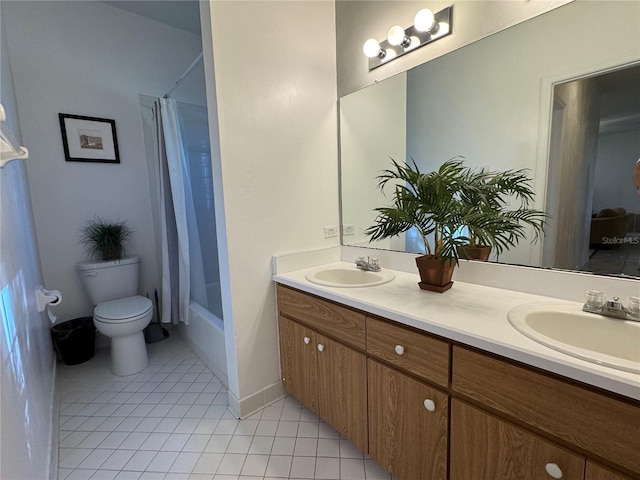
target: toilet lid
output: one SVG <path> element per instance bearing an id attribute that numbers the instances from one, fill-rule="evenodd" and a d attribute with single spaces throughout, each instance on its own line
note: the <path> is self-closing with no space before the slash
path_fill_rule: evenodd
<path id="1" fill-rule="evenodd" d="M 104 302 L 96 306 L 94 312 L 94 316 L 104 319 L 115 320 L 124 320 L 143 315 L 151 311 L 152 307 L 151 299 L 137 295 Z"/>

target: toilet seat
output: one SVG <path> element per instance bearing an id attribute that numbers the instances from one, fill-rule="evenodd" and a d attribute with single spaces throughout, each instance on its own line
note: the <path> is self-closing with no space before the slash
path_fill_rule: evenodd
<path id="1" fill-rule="evenodd" d="M 97 305 L 94 311 L 94 320 L 105 323 L 120 324 L 136 321 L 147 316 L 151 315 L 153 305 L 150 299 L 139 295 L 126 297 L 101 303 Z"/>

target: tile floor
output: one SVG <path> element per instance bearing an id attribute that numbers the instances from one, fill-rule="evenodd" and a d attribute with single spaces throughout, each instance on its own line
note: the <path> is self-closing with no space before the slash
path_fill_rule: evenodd
<path id="1" fill-rule="evenodd" d="M 221 383 L 177 335 L 173 334 L 168 340 L 148 345 L 150 364 L 144 371 L 128 377 L 116 377 L 109 371 L 109 349 L 98 349 L 93 359 L 80 365 L 58 367 L 58 387 L 61 399 L 59 423 L 59 480 L 196 480 L 323 479 L 390 480 L 390 475 L 292 397 L 286 397 L 244 420 L 235 419 L 227 409 L 227 390 Z"/>

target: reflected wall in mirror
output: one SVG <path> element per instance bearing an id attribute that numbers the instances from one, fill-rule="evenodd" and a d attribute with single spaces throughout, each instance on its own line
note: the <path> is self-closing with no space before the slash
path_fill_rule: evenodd
<path id="1" fill-rule="evenodd" d="M 416 252 L 422 251 L 411 235 L 371 245 L 363 232 L 375 219 L 373 208 L 389 204 L 389 197 L 376 190 L 376 176 L 391 164 L 389 158 L 416 161 L 423 172 L 433 170 L 450 158 L 462 155 L 468 165 L 498 170 L 529 168 L 536 193 L 535 208 L 544 210 L 551 216 L 544 240 L 535 244 L 524 241 L 492 261 L 514 264 L 550 267 L 640 277 L 640 230 L 637 219 L 640 203 L 633 182 L 633 168 L 640 155 L 640 66 L 640 3 L 630 2 L 574 2 L 564 6 L 340 99 L 341 185 L 343 233 L 343 244 Z M 612 235 L 612 231 L 602 234 L 597 227 L 613 220 L 600 220 L 601 216 L 620 214 L 623 207 L 627 223 Z M 590 24 L 617 25 L 602 36 L 593 35 Z"/>

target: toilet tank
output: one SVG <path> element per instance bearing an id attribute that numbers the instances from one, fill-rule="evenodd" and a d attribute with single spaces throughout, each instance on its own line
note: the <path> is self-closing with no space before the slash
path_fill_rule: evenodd
<path id="1" fill-rule="evenodd" d="M 93 305 L 97 305 L 106 301 L 132 296 L 138 294 L 138 286 L 140 257 L 129 257 L 118 260 L 103 262 L 82 262 L 77 265 L 77 270 L 81 281 L 88 298 Z"/>

